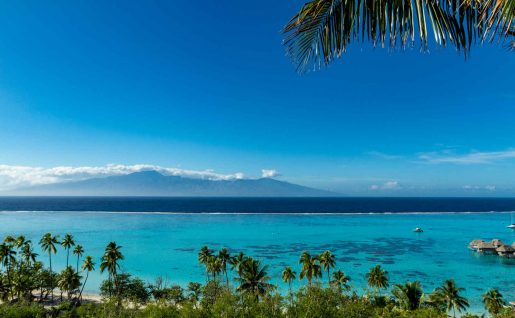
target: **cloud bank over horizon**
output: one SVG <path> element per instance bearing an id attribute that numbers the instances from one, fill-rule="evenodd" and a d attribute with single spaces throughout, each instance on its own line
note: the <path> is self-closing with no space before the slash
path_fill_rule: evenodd
<path id="1" fill-rule="evenodd" d="M 229 174 L 218 173 L 210 169 L 204 170 L 192 170 L 176 168 L 169 168 L 156 165 L 144 164 L 127 165 L 115 164 L 110 164 L 103 166 L 85 166 L 81 167 L 61 166 L 48 168 L 38 167 L 7 165 L 0 165 L 0 191 L 10 190 L 18 188 L 57 183 L 79 181 L 93 178 L 124 175 L 132 173 L 153 170 L 169 176 L 178 176 L 190 178 L 214 180 L 231 180 L 244 179 L 245 175 L 240 172 Z"/>

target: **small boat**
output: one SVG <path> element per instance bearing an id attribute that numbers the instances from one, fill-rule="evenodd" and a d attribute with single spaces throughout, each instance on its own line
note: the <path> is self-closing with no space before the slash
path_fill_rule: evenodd
<path id="1" fill-rule="evenodd" d="M 423 231 L 422 228 L 418 227 L 414 229 L 413 232 L 420 233 L 424 232 Z"/>
<path id="2" fill-rule="evenodd" d="M 513 213 L 511 213 L 511 224 L 506 227 L 510 229 L 515 229 L 515 223 L 513 219 Z"/>

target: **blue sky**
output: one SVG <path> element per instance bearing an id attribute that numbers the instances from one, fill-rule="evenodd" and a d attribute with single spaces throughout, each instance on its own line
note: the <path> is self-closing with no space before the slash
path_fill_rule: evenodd
<path id="1" fill-rule="evenodd" d="M 149 1 L 144 4 L 134 1 L 54 1 L 45 3 L 34 1 L 13 1 L 0 3 L 0 163 L 12 171 L 14 166 L 51 168 L 60 166 L 79 167 L 100 167 L 109 164 L 149 164 L 180 169 L 201 170 L 212 169 L 221 174 L 243 173 L 248 177 L 260 177 L 262 169 L 277 170 L 280 179 L 354 195 L 512 195 L 515 191 L 515 93 L 512 70 L 515 66 L 515 54 L 494 46 L 476 46 L 467 61 L 452 48 L 432 48 L 428 54 L 420 54 L 418 48 L 397 53 L 355 44 L 342 59 L 325 69 L 299 76 L 283 51 L 281 28 L 301 5 L 301 1 L 258 2 L 222 1 Z"/>

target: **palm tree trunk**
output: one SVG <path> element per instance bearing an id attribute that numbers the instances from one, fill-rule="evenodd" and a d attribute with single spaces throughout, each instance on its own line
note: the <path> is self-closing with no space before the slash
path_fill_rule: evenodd
<path id="1" fill-rule="evenodd" d="M 53 291 L 54 289 L 54 281 L 52 273 L 52 266 L 51 251 L 49 251 L 49 258 L 50 272 L 51 288 L 51 292 L 52 302 L 54 297 Z"/>
<path id="2" fill-rule="evenodd" d="M 77 261 L 76 270 L 78 274 L 79 271 L 79 254 L 77 257 Z"/>
<path id="3" fill-rule="evenodd" d="M 89 271 L 87 271 L 87 274 L 81 289 L 78 297 L 78 301 L 81 302 L 82 300 L 82 294 L 88 279 L 89 275 Z"/>
<path id="4" fill-rule="evenodd" d="M 228 288 L 229 286 L 228 274 L 226 270 L 223 272 L 225 272 L 226 280 L 226 284 Z"/>
<path id="5" fill-rule="evenodd" d="M 291 279 L 288 281 L 289 287 L 290 302 L 290 306 L 293 306 L 293 298 L 291 284 Z"/>
<path id="6" fill-rule="evenodd" d="M 109 283 L 108 287 L 109 285 L 108 291 L 110 299 L 112 296 L 112 288 L 113 284 L 112 275 L 113 274 L 109 273 L 109 279 L 108 277 Z"/>
<path id="7" fill-rule="evenodd" d="M 68 247 L 67 252 L 67 258 L 66 267 L 68 267 L 69 263 L 69 254 L 70 250 Z"/>
<path id="8" fill-rule="evenodd" d="M 12 288 L 10 276 L 10 272 L 9 259 L 8 260 L 9 255 L 7 255 L 6 261 L 6 265 L 7 277 L 9 288 L 9 293 L 11 296 L 11 300 L 13 300 L 14 295 L 12 293 Z"/>
<path id="9" fill-rule="evenodd" d="M 328 287 L 330 287 L 331 280 L 330 279 L 330 270 L 329 266 L 327 270 L 328 278 Z"/>

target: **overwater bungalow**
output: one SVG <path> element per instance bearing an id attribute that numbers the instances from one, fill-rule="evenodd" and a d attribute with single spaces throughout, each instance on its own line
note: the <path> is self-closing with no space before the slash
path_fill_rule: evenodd
<path id="1" fill-rule="evenodd" d="M 470 242 L 468 248 L 482 254 L 491 254 L 495 255 L 496 254 L 503 257 L 515 257 L 515 241 L 511 246 L 506 244 L 499 239 L 495 239 L 490 242 L 482 240 L 477 239 Z"/>
<path id="2" fill-rule="evenodd" d="M 514 256 L 515 250 L 512 246 L 508 245 L 503 245 L 497 248 L 496 247 L 496 251 L 499 256 L 506 257 L 510 257 Z"/>
<path id="3" fill-rule="evenodd" d="M 477 250 L 478 243 L 479 244 L 483 242 L 485 241 L 483 240 L 476 239 L 476 240 L 471 241 L 469 244 L 469 249 L 473 250 Z"/>
<path id="4" fill-rule="evenodd" d="M 492 242 L 487 242 L 483 241 L 479 243 L 476 248 L 477 252 L 487 254 L 495 254 L 496 252 L 496 248 Z"/>
<path id="5" fill-rule="evenodd" d="M 498 239 L 494 239 L 493 238 L 492 243 L 496 248 L 506 245 L 505 243 Z"/>

